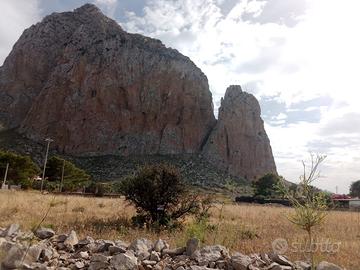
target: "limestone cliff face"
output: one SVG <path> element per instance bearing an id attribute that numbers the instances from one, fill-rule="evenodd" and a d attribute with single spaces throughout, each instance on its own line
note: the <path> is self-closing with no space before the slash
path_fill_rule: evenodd
<path id="1" fill-rule="evenodd" d="M 218 122 L 213 115 L 212 97 L 206 77 L 192 61 L 175 50 L 165 47 L 160 41 L 139 35 L 127 33 L 114 21 L 104 16 L 96 6 L 87 4 L 71 12 L 54 13 L 46 17 L 39 23 L 25 30 L 0 69 L 0 129 L 14 129 L 33 141 L 41 142 L 47 137 L 54 139 L 52 145 L 60 153 L 78 156 L 87 156 L 113 154 L 124 156 L 137 155 L 203 153 L 207 159 L 217 167 L 231 174 L 252 179 L 256 176 L 276 170 L 269 141 L 266 135 L 260 115 L 259 105 L 254 97 L 241 91 L 240 87 L 229 87 L 221 106 Z"/>
<path id="2" fill-rule="evenodd" d="M 116 22 L 103 15 L 97 7 L 88 4 L 71 12 L 55 13 L 46 17 L 39 23 L 24 31 L 0 71 L 0 88 L 1 106 L 0 119 L 6 127 L 18 127 L 20 132 L 35 140 L 41 140 L 46 136 L 52 137 L 60 152 L 72 154 L 100 154 L 111 153 L 124 155 L 135 154 L 169 154 L 198 152 L 205 138 L 215 123 L 212 106 L 212 99 L 206 76 L 186 57 L 174 50 L 165 47 L 160 41 L 135 34 L 126 33 Z"/>
<path id="3" fill-rule="evenodd" d="M 240 86 L 233 85 L 227 88 L 225 95 L 221 102 L 219 113 L 218 121 L 209 138 L 203 150 L 205 156 L 210 162 L 233 175 L 238 175 L 250 180 L 253 180 L 269 172 L 276 172 L 276 168 L 269 140 L 265 131 L 263 122 L 260 115 L 261 113 L 259 104 L 254 96 L 242 91 Z"/>

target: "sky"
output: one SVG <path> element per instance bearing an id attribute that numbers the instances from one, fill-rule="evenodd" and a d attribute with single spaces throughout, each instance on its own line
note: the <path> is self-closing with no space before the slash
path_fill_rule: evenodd
<path id="1" fill-rule="evenodd" d="M 360 1 L 356 0 L 143 0 L 0 0 L 0 66 L 24 29 L 39 21 L 47 14 L 72 10 L 87 2 L 96 4 L 105 14 L 114 19 L 128 32 L 141 34 L 159 39 L 167 46 L 174 48 L 190 58 L 207 75 L 216 113 L 226 89 L 229 85 L 240 84 L 244 90 L 255 95 L 260 103 L 266 130 L 270 139 L 278 172 L 290 181 L 297 182 L 302 171 L 301 160 L 309 160 L 309 152 L 328 155 L 321 167 L 321 178 L 315 183 L 318 187 L 334 192 L 347 193 L 350 183 L 360 179 L 360 82 L 359 78 L 360 52 L 359 17 Z"/>

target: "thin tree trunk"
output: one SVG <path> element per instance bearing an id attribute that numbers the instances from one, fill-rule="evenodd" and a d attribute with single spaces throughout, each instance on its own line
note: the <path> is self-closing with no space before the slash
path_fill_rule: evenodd
<path id="1" fill-rule="evenodd" d="M 313 243 L 312 231 L 311 228 L 308 230 L 309 244 L 309 251 L 310 255 L 311 269 L 314 270 L 315 270 L 314 258 Z"/>

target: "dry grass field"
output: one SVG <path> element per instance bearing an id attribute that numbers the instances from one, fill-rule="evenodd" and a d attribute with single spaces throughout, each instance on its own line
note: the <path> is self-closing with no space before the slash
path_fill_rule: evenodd
<path id="1" fill-rule="evenodd" d="M 286 219 L 286 215 L 292 209 L 284 207 L 272 206 L 240 205 L 231 203 L 217 204 L 213 209 L 210 224 L 211 229 L 206 229 L 193 223 L 191 219 L 184 221 L 184 228 L 169 232 L 166 231 L 159 233 L 142 229 L 131 228 L 129 219 L 134 213 L 134 209 L 121 199 L 99 198 L 89 198 L 73 196 L 64 196 L 42 195 L 36 192 L 0 191 L 0 227 L 4 227 L 12 223 L 19 223 L 23 230 L 29 230 L 35 227 L 43 217 L 45 212 L 50 209 L 49 213 L 42 225 L 51 227 L 59 233 L 74 229 L 81 237 L 87 235 L 97 238 L 110 239 L 118 239 L 130 241 L 136 238 L 145 237 L 151 239 L 161 238 L 167 240 L 173 246 L 184 245 L 185 241 L 194 233 L 201 236 L 206 244 L 222 244 L 233 250 L 248 254 L 258 252 L 270 252 L 272 248 L 272 242 L 278 238 L 285 238 L 289 244 L 288 250 L 285 254 L 292 259 L 304 259 L 304 253 L 298 247 L 296 243 L 304 243 L 305 233 L 295 227 Z M 319 243 L 323 243 L 316 255 L 317 260 L 326 260 L 340 265 L 352 270 L 360 270 L 360 213 L 352 212 L 330 211 L 325 223 L 316 233 Z M 327 240 L 329 249 L 333 243 L 334 253 L 324 251 Z"/>

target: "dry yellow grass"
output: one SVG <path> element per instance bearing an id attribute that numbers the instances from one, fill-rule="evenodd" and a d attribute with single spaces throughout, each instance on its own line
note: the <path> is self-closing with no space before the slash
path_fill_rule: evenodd
<path id="1" fill-rule="evenodd" d="M 99 198 L 88 198 L 73 196 L 63 196 L 43 195 L 33 192 L 0 191 L 0 227 L 4 227 L 12 223 L 19 223 L 25 231 L 36 226 L 51 205 L 50 211 L 43 225 L 53 227 L 58 233 L 67 232 L 71 229 L 75 229 L 80 236 L 90 235 L 95 238 L 131 240 L 141 237 L 146 237 L 154 240 L 159 237 L 168 241 L 173 245 L 183 245 L 189 236 L 189 230 L 201 230 L 188 220 L 183 229 L 171 232 L 154 233 L 150 231 L 130 228 L 128 219 L 134 214 L 134 209 L 121 199 Z M 289 208 L 272 206 L 240 205 L 229 203 L 225 204 L 217 204 L 212 211 L 211 224 L 215 226 L 210 230 L 205 231 L 204 239 L 207 244 L 221 244 L 238 251 L 248 254 L 258 252 L 270 252 L 272 248 L 272 242 L 279 237 L 287 240 L 290 246 L 286 255 L 292 259 L 303 259 L 305 255 L 301 252 L 294 252 L 292 245 L 298 242 L 303 243 L 305 235 L 302 231 L 292 225 L 286 218 L 286 214 L 293 210 Z M 332 243 L 340 243 L 339 251 L 333 254 L 325 252 L 319 252 L 315 255 L 317 260 L 326 260 L 343 266 L 351 270 L 360 270 L 360 213 L 350 212 L 330 211 L 324 226 L 317 230 L 318 242 L 324 242 L 328 239 Z"/>

